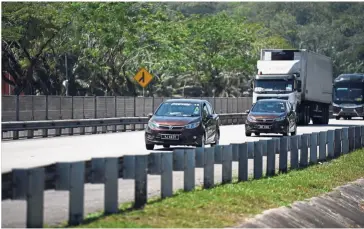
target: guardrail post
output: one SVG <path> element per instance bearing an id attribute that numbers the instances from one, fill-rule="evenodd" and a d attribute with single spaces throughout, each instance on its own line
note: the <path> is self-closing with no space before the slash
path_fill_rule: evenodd
<path id="1" fill-rule="evenodd" d="M 134 207 L 137 209 L 143 207 L 147 202 L 147 179 L 148 159 L 148 155 L 139 155 L 135 156 L 135 200 Z"/>
<path id="2" fill-rule="evenodd" d="M 361 127 L 359 126 L 355 126 L 355 141 L 354 148 L 356 149 L 360 149 L 361 147 Z"/>
<path id="3" fill-rule="evenodd" d="M 290 164 L 291 162 L 290 168 L 293 169 L 298 169 L 299 167 L 299 140 L 298 142 L 299 137 L 296 135 L 297 136 L 292 136 L 290 140 L 291 145 L 290 143 L 291 148 L 290 153 Z"/>
<path id="4" fill-rule="evenodd" d="M 60 128 L 56 128 L 55 131 L 55 136 L 61 136 L 62 133 L 62 129 Z"/>
<path id="5" fill-rule="evenodd" d="M 173 152 L 170 152 L 166 153 L 162 153 L 161 156 L 161 197 L 164 198 L 169 197 L 173 195 Z"/>
<path id="6" fill-rule="evenodd" d="M 117 157 L 113 157 L 111 158 L 105 158 L 105 162 L 104 183 L 104 208 L 105 214 L 110 214 L 117 213 L 118 211 L 118 176 L 119 168 L 118 159 Z"/>
<path id="7" fill-rule="evenodd" d="M 317 163 L 317 142 L 318 134 L 316 133 L 311 133 L 310 138 L 310 163 L 315 164 Z"/>
<path id="8" fill-rule="evenodd" d="M 335 135 L 334 130 L 328 130 L 327 133 L 327 142 L 328 154 L 327 158 L 332 159 L 334 158 L 334 147 Z"/>
<path id="9" fill-rule="evenodd" d="M 215 155 L 214 158 L 214 163 L 217 164 L 222 164 L 222 145 L 215 145 L 214 150 Z"/>
<path id="10" fill-rule="evenodd" d="M 349 128 L 343 128 L 342 144 L 342 150 L 343 154 L 345 154 L 349 153 Z"/>
<path id="11" fill-rule="evenodd" d="M 45 178 L 44 167 L 34 168 L 28 170 L 28 179 L 27 202 L 27 213 L 26 224 L 27 228 L 39 228 L 43 227 L 44 209 L 43 211 L 44 201 L 44 192 Z"/>
<path id="12" fill-rule="evenodd" d="M 239 144 L 238 153 L 238 160 L 239 162 L 238 167 L 238 180 L 241 181 L 247 181 L 248 179 L 248 144 L 246 143 L 241 143 L 243 144 Z"/>
<path id="13" fill-rule="evenodd" d="M 80 135 L 85 135 L 85 127 L 81 127 L 79 128 L 80 132 Z"/>
<path id="14" fill-rule="evenodd" d="M 34 137 L 34 130 L 27 130 L 27 138 L 30 139 Z"/>
<path id="15" fill-rule="evenodd" d="M 186 149 L 184 153 L 184 190 L 186 191 L 190 191 L 194 189 L 195 187 L 195 150 L 193 149 Z"/>
<path id="16" fill-rule="evenodd" d="M 254 143 L 254 179 L 259 179 L 262 177 L 263 173 L 262 169 L 263 165 L 262 156 L 262 146 L 261 142 L 257 141 L 255 142 Z"/>
<path id="17" fill-rule="evenodd" d="M 287 137 L 284 137 L 280 139 L 280 146 L 279 163 L 279 172 L 284 173 L 285 173 L 289 170 L 287 169 L 288 151 L 288 142 Z"/>
<path id="18" fill-rule="evenodd" d="M 48 136 L 48 129 L 43 129 L 42 132 L 42 136 L 43 138 L 47 138 Z"/>
<path id="19" fill-rule="evenodd" d="M 13 140 L 15 140 L 19 139 L 19 131 L 13 131 Z"/>
<path id="20" fill-rule="evenodd" d="M 355 131 L 353 127 L 349 127 L 348 133 L 349 145 L 349 152 L 353 151 L 354 149 L 355 135 Z"/>
<path id="21" fill-rule="evenodd" d="M 69 204 L 69 225 L 76 225 L 80 224 L 83 220 L 84 215 L 84 186 L 85 170 L 85 166 L 84 162 L 73 162 L 71 163 L 70 164 L 70 181 Z"/>
<path id="22" fill-rule="evenodd" d="M 209 148 L 204 148 L 204 188 L 209 189 L 207 188 L 212 188 L 214 185 L 214 160 L 215 154 L 214 152 L 215 148 L 213 147 Z"/>
<path id="23" fill-rule="evenodd" d="M 106 133 L 107 131 L 107 127 L 108 126 L 104 125 L 102 127 L 102 133 Z"/>
<path id="24" fill-rule="evenodd" d="M 309 135 L 308 134 L 305 134 L 301 135 L 301 143 L 300 160 L 300 168 L 304 168 L 308 166 L 308 139 Z"/>
<path id="25" fill-rule="evenodd" d="M 334 157 L 336 158 L 340 156 L 341 154 L 341 129 L 335 129 L 334 132 L 335 139 L 334 144 Z"/>
<path id="26" fill-rule="evenodd" d="M 275 150 L 273 149 L 277 148 L 275 146 L 276 141 L 273 139 L 271 139 L 267 141 L 267 148 L 270 149 L 267 153 L 267 161 L 266 174 L 268 177 L 276 175 L 275 174 L 275 157 L 276 159 Z"/>
<path id="27" fill-rule="evenodd" d="M 323 131 L 322 130 L 319 134 L 319 161 L 325 161 L 326 159 L 326 153 L 327 149 L 326 151 L 327 137 L 327 132 Z"/>
<path id="28" fill-rule="evenodd" d="M 232 145 L 224 145 L 222 148 L 222 161 L 222 184 L 229 183 L 232 181 Z"/>

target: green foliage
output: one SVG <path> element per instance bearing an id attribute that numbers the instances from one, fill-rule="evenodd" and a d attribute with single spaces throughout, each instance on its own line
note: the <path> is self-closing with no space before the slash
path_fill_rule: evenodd
<path id="1" fill-rule="evenodd" d="M 133 79 L 134 74 L 142 67 L 146 67 L 154 76 L 154 80 L 146 89 L 146 95 L 171 96 L 189 91 L 186 95 L 240 96 L 249 77 L 255 74 L 255 66 L 261 48 L 304 48 L 330 56 L 334 62 L 334 75 L 344 72 L 364 72 L 364 27 L 362 23 L 364 16 L 364 6 L 360 3 L 158 3 L 96 2 L 92 3 L 76 2 L 72 3 L 60 2 L 44 3 L 7 2 L 2 4 L 2 47 L 3 73 L 8 72 L 14 77 L 14 81 L 7 81 L 15 86 L 17 93 L 24 92 L 28 94 L 65 94 L 66 90 L 62 84 L 67 79 L 69 86 L 68 94 L 73 95 L 91 94 L 96 95 L 139 95 L 142 90 Z"/>

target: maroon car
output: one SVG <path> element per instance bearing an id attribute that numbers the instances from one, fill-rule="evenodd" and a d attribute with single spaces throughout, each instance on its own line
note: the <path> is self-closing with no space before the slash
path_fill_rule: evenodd
<path id="1" fill-rule="evenodd" d="M 214 145 L 219 143 L 220 136 L 220 132 L 219 128 L 220 124 L 219 116 L 215 112 L 209 102 L 205 100 L 191 99 L 171 99 L 162 103 L 151 117 L 145 132 L 145 142 L 147 150 L 153 150 L 155 145 L 162 145 L 166 148 L 168 148 L 172 145 L 182 145 L 202 147 L 206 144 Z"/>

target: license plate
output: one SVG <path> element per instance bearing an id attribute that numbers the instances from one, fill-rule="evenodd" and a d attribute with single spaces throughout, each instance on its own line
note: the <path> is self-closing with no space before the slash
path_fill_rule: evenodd
<path id="1" fill-rule="evenodd" d="M 259 125 L 258 127 L 261 129 L 270 129 L 270 126 L 268 125 Z"/>
<path id="2" fill-rule="evenodd" d="M 162 134 L 164 135 L 161 135 L 161 139 L 166 140 L 179 140 L 179 135 L 166 134 Z"/>

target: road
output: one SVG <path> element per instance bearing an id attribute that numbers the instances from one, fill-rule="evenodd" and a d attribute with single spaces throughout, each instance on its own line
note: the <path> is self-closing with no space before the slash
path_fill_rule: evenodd
<path id="1" fill-rule="evenodd" d="M 145 154 L 150 153 L 144 147 L 144 131 L 135 132 L 111 133 L 95 135 L 60 137 L 45 139 L 36 139 L 2 142 L 2 173 L 13 168 L 24 168 L 50 164 L 56 162 L 67 161 L 88 160 L 95 157 L 120 156 L 130 154 Z M 68 191 L 45 191 L 45 211 L 44 215 L 46 224 L 51 225 L 66 221 L 68 216 Z M 2 227 L 25 227 L 26 206 L 25 201 L 15 201 L 7 200 L 2 202 Z M 244 125 L 235 125 L 233 126 L 222 126 L 220 144 L 241 143 L 249 141 L 256 141 L 262 139 L 269 139 L 280 135 L 263 135 L 260 137 L 245 137 Z M 85 187 L 85 214 L 95 212 L 103 209 L 103 198 L 104 194 L 103 185 L 87 184 Z M 353 125 L 363 125 L 363 120 L 330 120 L 330 124 L 326 126 L 315 126 L 311 125 L 298 128 L 298 134 L 317 132 Z M 132 201 L 134 197 L 134 181 L 119 179 L 119 203 Z M 148 195 L 153 196 L 160 195 L 160 180 L 159 176 L 153 175 L 148 175 Z M 175 190 L 183 188 L 183 172 L 174 172 L 173 185 Z M 203 169 L 196 169 L 196 185 L 202 184 L 203 176 Z M 221 165 L 215 165 L 215 182 L 221 182 Z M 252 174 L 253 168 L 253 161 L 249 159 L 249 173 Z M 233 163 L 233 174 L 237 174 L 237 163 Z"/>

